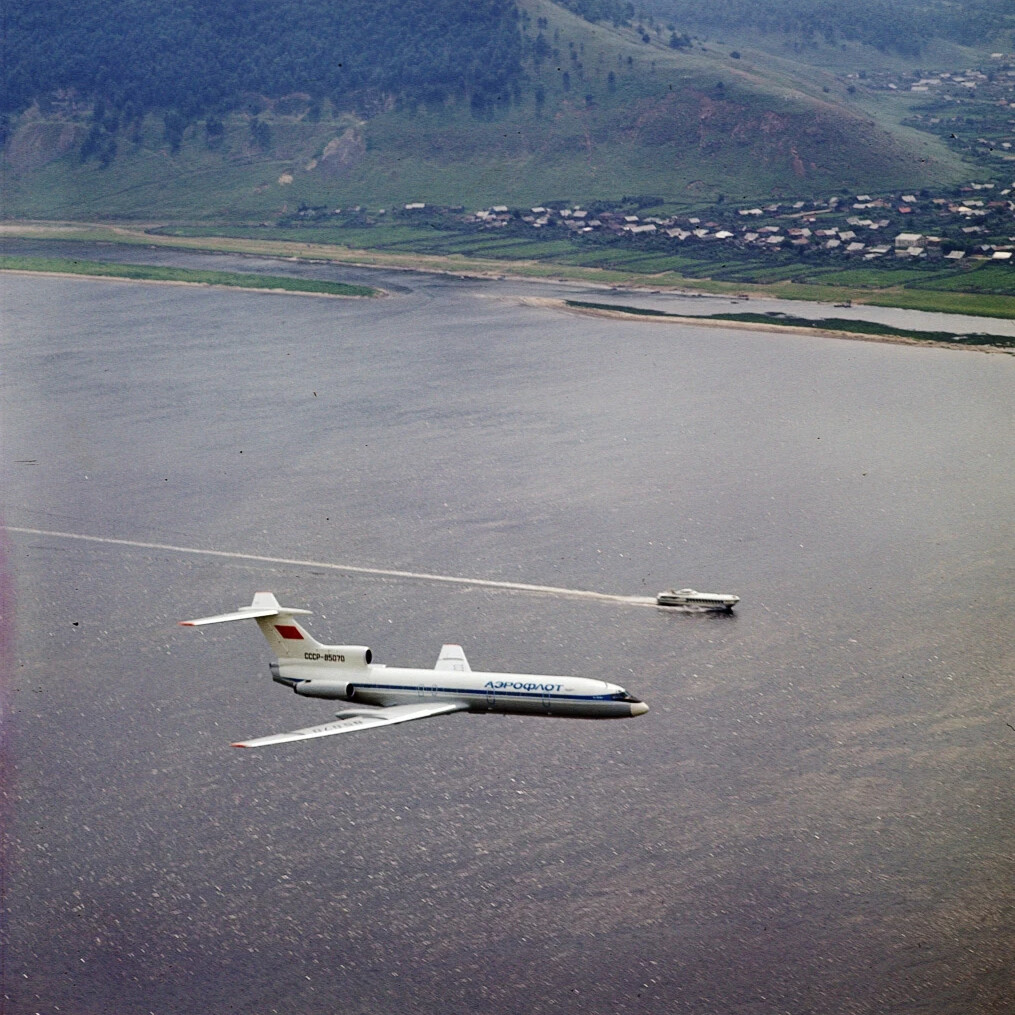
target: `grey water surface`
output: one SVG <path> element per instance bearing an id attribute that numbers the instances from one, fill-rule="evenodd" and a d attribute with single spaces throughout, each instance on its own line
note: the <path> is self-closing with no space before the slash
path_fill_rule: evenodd
<path id="1" fill-rule="evenodd" d="M 1012 486 L 1015 359 L 1007 355 L 581 317 L 519 299 L 550 294 L 596 299 L 599 290 L 314 266 L 322 276 L 382 285 L 390 296 L 359 301 L 59 278 L 3 276 L 0 366 L 5 569 L 15 588 L 15 643 L 7 674 L 3 988 L 10 1013 L 541 1013 L 1010 1012 L 1015 735 Z M 617 681 L 651 705 L 644 718 L 599 723 L 459 714 L 362 734 L 254 751 L 230 750 L 230 741 L 321 722 L 335 710 L 270 683 L 267 647 L 252 624 L 188 630 L 175 622 L 244 605 L 261 588 L 316 612 L 308 624 L 323 640 L 370 645 L 380 663 L 432 665 L 443 641 L 462 643 L 474 668 L 576 674 Z M 343 564 L 645 596 L 676 584 L 741 595 L 729 617 L 340 570 Z M 141 543 L 309 562 L 277 563 L 182 552 Z M 173 254 L 173 263 L 232 267 L 228 257 Z M 308 269 L 236 257 L 246 270 Z"/>

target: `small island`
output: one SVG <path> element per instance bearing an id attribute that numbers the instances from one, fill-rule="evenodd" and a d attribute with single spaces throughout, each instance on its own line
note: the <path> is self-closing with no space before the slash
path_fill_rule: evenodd
<path id="1" fill-rule="evenodd" d="M 608 304 L 573 300 L 561 300 L 558 305 L 573 312 L 620 318 L 645 319 L 681 324 L 743 328 L 754 330 L 780 331 L 875 341 L 930 345 L 940 347 L 1012 352 L 1015 348 L 1015 339 L 983 333 L 967 334 L 921 331 L 890 326 L 871 321 L 841 318 L 812 319 L 774 311 L 759 313 L 721 313 L 706 315 L 680 315 L 653 309 L 627 305 Z"/>

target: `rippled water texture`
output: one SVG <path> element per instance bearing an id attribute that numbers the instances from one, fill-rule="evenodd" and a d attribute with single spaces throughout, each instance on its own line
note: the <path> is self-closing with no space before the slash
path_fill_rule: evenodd
<path id="1" fill-rule="evenodd" d="M 1010 356 L 579 317 L 518 301 L 564 288 L 316 268 L 329 277 L 383 284 L 393 295 L 363 302 L 56 278 L 4 277 L 1 392 L 7 569 L 17 590 L 16 648 L 8 683 L 4 989 L 11 1014 L 47 1013 L 543 1013 L 1006 1012 L 1011 1009 L 1013 700 L 1012 360 Z M 334 710 L 270 683 L 267 648 L 253 625 L 185 630 L 175 621 L 245 605 L 259 588 L 316 612 L 309 625 L 322 639 L 371 645 L 379 662 L 432 665 L 443 641 L 462 642 L 474 668 L 597 676 L 619 682 L 652 706 L 645 717 L 611 724 L 458 714 L 383 730 L 259 751 L 231 751 L 231 740 L 310 725 Z M 683 584 L 743 597 L 733 617 L 334 570 L 333 563 L 640 595 Z M 25 528 L 310 562 L 276 563 L 27 533 Z"/>

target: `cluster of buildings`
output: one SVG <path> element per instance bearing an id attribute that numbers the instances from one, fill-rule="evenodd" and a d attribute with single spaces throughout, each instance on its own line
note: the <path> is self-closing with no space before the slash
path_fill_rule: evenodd
<path id="1" fill-rule="evenodd" d="M 733 208 L 723 203 L 695 216 L 638 215 L 637 210 L 549 206 L 516 211 L 500 204 L 461 217 L 478 228 L 566 232 L 578 236 L 642 239 L 653 249 L 711 244 L 751 251 L 819 252 L 825 255 L 866 260 L 987 258 L 1001 262 L 1015 260 L 1015 184 L 1006 189 L 993 183 L 972 183 L 936 197 L 923 190 L 918 194 L 834 196 L 824 200 L 772 203 L 757 207 Z M 849 77 L 867 89 L 912 93 L 927 98 L 912 115 L 913 125 L 941 134 L 948 143 L 965 150 L 978 149 L 993 176 L 1015 160 L 1015 58 L 998 52 L 984 68 L 912 73 L 885 71 L 859 72 Z"/>
<path id="2" fill-rule="evenodd" d="M 851 198 L 833 197 L 826 200 L 800 201 L 736 209 L 721 205 L 696 216 L 640 215 L 629 211 L 572 207 L 537 207 L 518 211 L 501 204 L 464 215 L 464 221 L 484 229 L 530 228 L 534 231 L 556 230 L 580 236 L 653 237 L 663 242 L 658 245 L 717 244 L 748 250 L 814 250 L 868 260 L 888 257 L 905 259 L 941 257 L 957 261 L 969 255 L 1008 261 L 1015 249 L 1015 187 L 998 191 L 994 183 L 979 183 L 963 187 L 956 198 L 908 194 L 887 197 L 861 194 Z"/>
<path id="3" fill-rule="evenodd" d="M 866 87 L 881 90 L 933 94 L 948 98 L 959 99 L 970 96 L 979 90 L 991 91 L 991 97 L 997 99 L 1010 96 L 1015 104 L 1015 69 L 1008 63 L 1005 53 L 994 53 L 992 59 L 996 65 L 986 70 L 975 68 L 954 71 L 918 72 L 913 76 L 887 71 L 877 71 L 849 74 L 848 78 L 855 81 L 862 81 Z"/>
<path id="4" fill-rule="evenodd" d="M 917 72 L 911 76 L 883 71 L 864 74 L 862 84 L 868 90 L 907 93 L 916 101 L 904 123 L 938 135 L 950 146 L 993 165 L 1002 166 L 1015 156 L 1015 66 L 1010 55 L 995 53 L 986 68 L 969 68 L 959 71 Z M 861 75 L 854 74 L 849 77 L 860 80 Z"/>

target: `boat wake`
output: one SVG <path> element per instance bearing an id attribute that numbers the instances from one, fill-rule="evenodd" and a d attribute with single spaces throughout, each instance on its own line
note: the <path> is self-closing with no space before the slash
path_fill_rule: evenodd
<path id="1" fill-rule="evenodd" d="M 412 580 L 500 589 L 523 593 L 585 599 L 636 606 L 656 606 L 656 598 L 622 595 L 536 584 L 401 570 L 368 567 L 345 563 L 260 555 L 100 536 L 23 527 L 7 526 L 8 532 L 166 552 L 332 570 L 340 572 Z"/>

